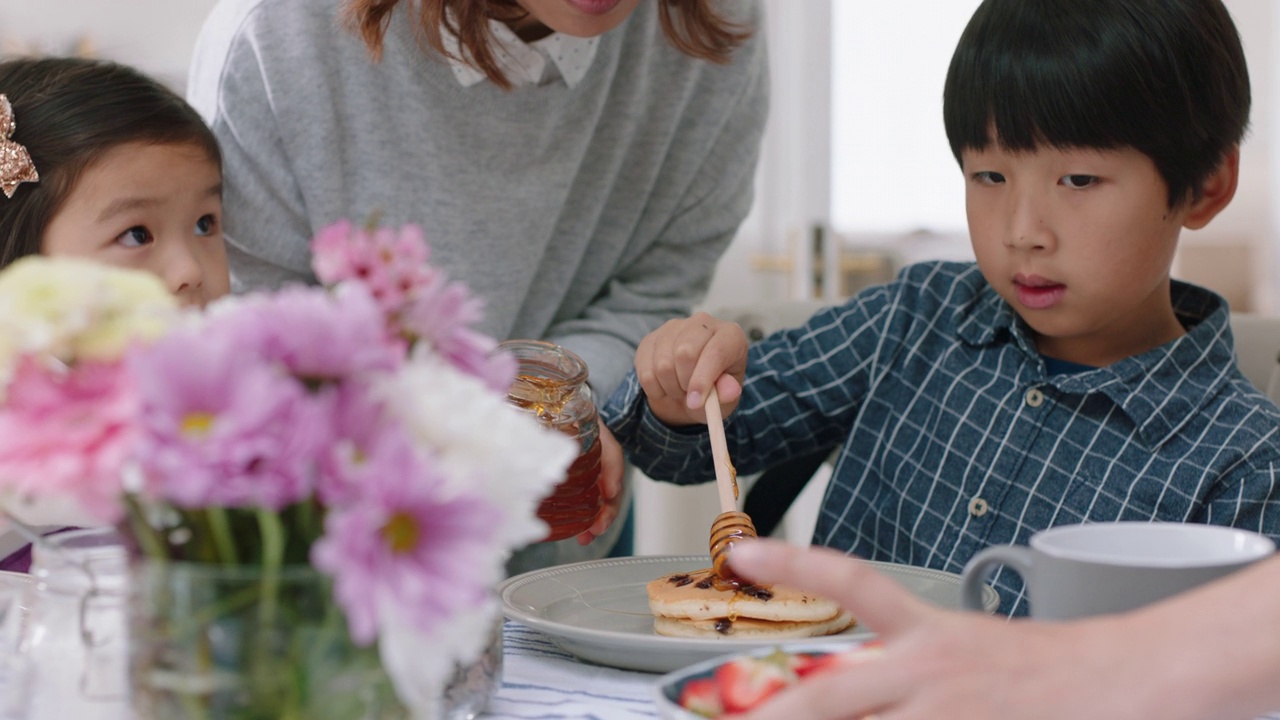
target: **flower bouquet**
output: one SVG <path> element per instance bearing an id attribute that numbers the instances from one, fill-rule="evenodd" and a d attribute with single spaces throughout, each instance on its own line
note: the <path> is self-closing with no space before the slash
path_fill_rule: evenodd
<path id="1" fill-rule="evenodd" d="M 147 275 L 66 259 L 24 258 L 0 273 L 0 496 L 9 515 L 31 523 L 116 524 L 132 550 L 131 675 L 136 708 L 147 717 L 429 717 L 455 664 L 473 661 L 488 642 L 497 611 L 492 592 L 511 550 L 547 535 L 534 510 L 578 453 L 576 445 L 505 402 L 517 364 L 471 327 L 481 313 L 478 302 L 428 263 L 428 248 L 417 227 L 361 229 L 344 222 L 323 230 L 313 241 L 314 268 L 324 287 L 296 287 L 223 299 L 203 310 L 179 309 L 159 282 Z"/>

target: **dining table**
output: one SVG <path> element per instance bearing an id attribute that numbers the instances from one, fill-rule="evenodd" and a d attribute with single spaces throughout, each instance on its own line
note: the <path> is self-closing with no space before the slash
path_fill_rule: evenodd
<path id="1" fill-rule="evenodd" d="M 586 662 L 561 649 L 545 634 L 518 622 L 509 620 L 504 625 L 503 669 L 501 686 L 479 719 L 523 720 L 553 718 L 565 720 L 619 720 L 659 717 L 653 689 L 662 675 L 608 667 Z M 1280 720 L 1280 712 L 1259 717 L 1255 720 Z"/>
<path id="2" fill-rule="evenodd" d="M 485 719 L 526 720 L 532 718 L 597 719 L 604 720 L 659 717 L 652 689 L 662 675 L 608 667 L 586 662 L 557 647 L 548 635 L 515 621 L 506 621 L 503 632 L 503 662 L 501 687 L 480 717 Z"/>

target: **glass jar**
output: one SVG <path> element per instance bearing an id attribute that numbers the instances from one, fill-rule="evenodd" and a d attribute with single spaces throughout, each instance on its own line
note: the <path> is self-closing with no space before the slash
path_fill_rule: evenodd
<path id="1" fill-rule="evenodd" d="M 597 409 L 587 381 L 588 369 L 584 361 L 571 351 L 549 342 L 529 340 L 508 340 L 498 346 L 516 358 L 519 364 L 516 378 L 508 392 L 508 401 L 531 414 L 542 424 L 577 439 L 580 454 L 567 471 L 566 477 L 540 505 L 536 514 L 552 528 L 544 541 L 562 540 L 578 534 L 591 527 L 603 503 L 598 486 L 601 453 Z"/>
<path id="2" fill-rule="evenodd" d="M 27 587 L 26 616 L 20 629 L 15 688 L 19 688 L 18 718 L 72 717 L 99 720 L 122 720 L 133 717 L 128 704 L 127 661 L 128 648 L 125 617 L 126 551 L 118 534 L 112 529 L 92 529 L 55 534 L 33 547 L 32 580 Z"/>

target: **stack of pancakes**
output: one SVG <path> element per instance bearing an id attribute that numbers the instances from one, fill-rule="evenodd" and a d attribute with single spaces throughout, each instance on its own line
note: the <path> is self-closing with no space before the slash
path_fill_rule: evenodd
<path id="1" fill-rule="evenodd" d="M 655 616 L 654 627 L 657 634 L 681 637 L 727 639 L 781 639 L 814 637 L 842 632 L 854 624 L 853 618 L 833 601 L 780 586 L 764 587 L 746 584 L 734 586 L 719 579 L 711 568 L 685 573 L 675 573 L 650 581 L 647 586 L 650 607 Z"/>

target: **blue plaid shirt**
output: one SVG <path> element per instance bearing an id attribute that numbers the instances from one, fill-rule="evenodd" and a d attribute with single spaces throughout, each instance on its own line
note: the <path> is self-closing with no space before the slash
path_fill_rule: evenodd
<path id="1" fill-rule="evenodd" d="M 812 542 L 872 559 L 958 572 L 976 552 L 994 543 L 1026 544 L 1033 533 L 1052 525 L 1115 520 L 1191 521 L 1247 528 L 1280 540 L 1280 411 L 1248 382 L 1235 365 L 1226 303 L 1212 292 L 1174 281 L 1171 298 L 1188 334 L 1165 345 L 1106 367 L 1050 376 L 1024 322 L 985 281 L 974 263 L 923 263 L 906 268 L 894 283 L 869 289 L 842 306 L 820 311 L 802 327 L 778 333 L 751 347 L 742 402 L 726 423 L 730 455 L 739 472 L 752 474 L 791 457 L 840 447 L 831 483 L 822 502 Z M 651 415 L 633 371 L 602 413 L 634 464 L 651 477 L 685 484 L 714 479 L 705 426 L 670 428 Z M 1003 569 L 993 579 L 1006 613 L 1025 614 L 1022 580 Z"/>

